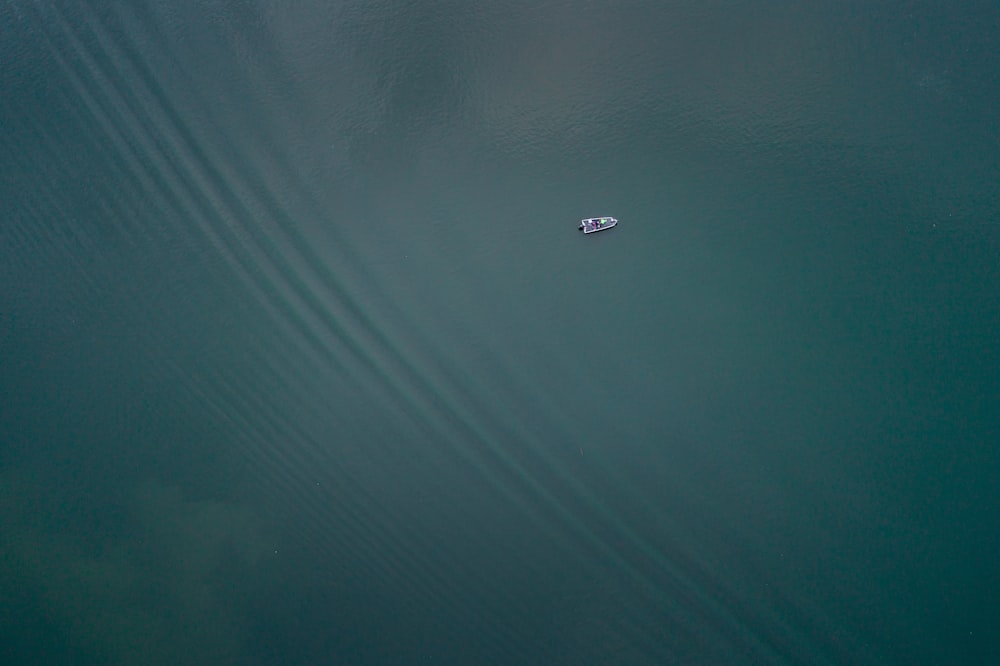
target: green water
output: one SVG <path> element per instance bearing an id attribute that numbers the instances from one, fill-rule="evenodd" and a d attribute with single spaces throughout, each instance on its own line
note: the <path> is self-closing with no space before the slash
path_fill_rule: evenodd
<path id="1" fill-rule="evenodd" d="M 0 656 L 6 664 L 995 664 L 995 627 L 1000 329 L 995 45 L 1000 17 L 993 5 L 906 4 L 877 8 L 842 4 L 508 3 L 129 3 L 0 4 Z M 580 218 L 615 215 L 618 228 L 583 237 Z"/>

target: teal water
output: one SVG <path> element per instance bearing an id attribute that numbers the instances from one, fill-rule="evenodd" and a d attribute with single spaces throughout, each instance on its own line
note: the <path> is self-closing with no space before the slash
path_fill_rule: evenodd
<path id="1" fill-rule="evenodd" d="M 1000 661 L 996 635 L 1000 324 L 997 8 L 993 3 L 773 3 L 365 3 L 88 3 L 0 3 L 0 653 L 6 664 L 992 664 Z M 583 238 L 580 217 L 615 215 L 618 228 Z"/>

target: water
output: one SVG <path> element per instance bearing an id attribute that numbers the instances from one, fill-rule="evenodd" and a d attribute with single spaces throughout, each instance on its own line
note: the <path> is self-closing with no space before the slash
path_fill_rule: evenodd
<path id="1" fill-rule="evenodd" d="M 471 664 L 995 663 L 998 434 L 997 109 L 997 8 L 991 4 L 899 3 L 877 9 L 856 4 L 536 3 L 199 3 L 195 5 L 4 2 L 0 9 L 0 553 L 0 647 L 7 663 L 199 663 Z M 618 229 L 583 238 L 577 220 L 600 214 L 620 218 Z"/>

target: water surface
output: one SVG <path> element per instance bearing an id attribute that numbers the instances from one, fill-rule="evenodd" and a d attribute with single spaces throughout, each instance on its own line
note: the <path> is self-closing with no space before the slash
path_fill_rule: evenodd
<path id="1" fill-rule="evenodd" d="M 222 663 L 451 664 L 995 664 L 998 395 L 997 70 L 998 9 L 991 4 L 899 3 L 877 9 L 853 3 L 539 3 L 164 3 L 7 2 L 0 11 L 0 475 L 0 653 L 10 663 Z M 584 238 L 576 229 L 580 217 L 615 215 L 618 228 Z"/>

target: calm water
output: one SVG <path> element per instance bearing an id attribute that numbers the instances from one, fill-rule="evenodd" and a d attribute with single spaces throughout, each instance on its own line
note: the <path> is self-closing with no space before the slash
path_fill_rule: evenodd
<path id="1" fill-rule="evenodd" d="M 0 652 L 4 664 L 997 664 L 1000 307 L 999 10 L 995 2 L 798 3 L 634 2 L 41 2 L 7 0 L 0 5 Z M 585 238 L 575 230 L 581 216 L 616 215 L 618 229 Z"/>

